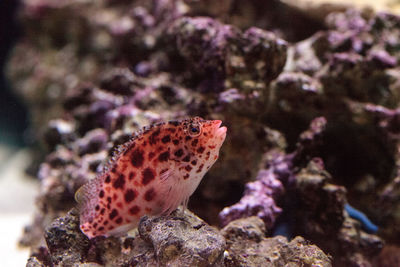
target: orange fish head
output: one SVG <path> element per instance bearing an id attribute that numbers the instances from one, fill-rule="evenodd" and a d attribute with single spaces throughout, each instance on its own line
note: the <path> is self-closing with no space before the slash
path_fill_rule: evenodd
<path id="1" fill-rule="evenodd" d="M 205 120 L 199 117 L 192 118 L 194 119 L 186 120 L 183 124 L 183 128 L 185 135 L 185 139 L 186 145 L 194 154 L 199 153 L 203 153 L 203 150 L 208 151 L 215 151 L 217 154 L 226 137 L 227 129 L 225 126 L 221 127 L 222 121 L 220 120 Z"/>

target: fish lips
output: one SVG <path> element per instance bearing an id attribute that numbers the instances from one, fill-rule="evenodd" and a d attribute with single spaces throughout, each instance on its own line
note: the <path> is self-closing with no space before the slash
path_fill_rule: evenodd
<path id="1" fill-rule="evenodd" d="M 224 126 L 220 127 L 222 123 L 222 121 L 220 120 L 214 120 L 213 122 L 214 124 L 214 128 L 215 126 L 217 136 L 222 137 L 223 141 L 224 140 L 226 136 L 227 128 Z"/>

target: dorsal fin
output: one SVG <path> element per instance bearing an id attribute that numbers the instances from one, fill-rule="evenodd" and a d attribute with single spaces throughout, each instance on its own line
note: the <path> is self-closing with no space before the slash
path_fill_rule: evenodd
<path id="1" fill-rule="evenodd" d="M 120 156 L 128 149 L 129 149 L 138 137 L 143 134 L 144 128 L 133 134 L 129 141 L 123 144 L 117 146 L 114 150 L 111 157 L 105 165 L 104 164 L 103 170 L 100 175 L 84 184 L 76 191 L 75 196 L 75 201 L 78 203 L 78 207 L 81 207 L 87 203 L 90 199 L 96 195 L 99 190 L 99 183 L 101 183 L 103 178 L 115 165 Z"/>
<path id="2" fill-rule="evenodd" d="M 118 145 L 113 149 L 111 157 L 109 159 L 104 165 L 102 173 L 100 176 L 105 175 L 103 174 L 107 172 L 113 168 L 118 160 L 126 151 L 130 149 L 133 144 L 134 146 L 135 141 L 143 134 L 143 129 L 133 133 L 130 139 L 126 142 L 122 144 Z"/>

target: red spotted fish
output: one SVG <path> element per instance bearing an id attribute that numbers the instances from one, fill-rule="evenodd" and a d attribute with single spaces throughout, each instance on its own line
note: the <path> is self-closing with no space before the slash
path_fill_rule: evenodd
<path id="1" fill-rule="evenodd" d="M 205 174 L 218 159 L 220 149 L 225 139 L 227 128 L 221 126 L 221 120 L 206 120 L 197 117 L 190 119 L 161 123 L 146 127 L 125 144 L 121 146 L 120 151 L 105 170 L 78 190 L 76 196 L 80 212 L 80 229 L 89 239 L 98 236 L 116 236 L 121 235 L 136 227 L 140 219 L 144 215 L 156 216 L 169 214 L 182 204 L 186 208 L 189 199 L 199 184 Z"/>

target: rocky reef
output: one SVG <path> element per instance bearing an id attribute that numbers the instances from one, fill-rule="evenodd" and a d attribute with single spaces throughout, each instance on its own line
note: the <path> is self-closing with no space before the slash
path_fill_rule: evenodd
<path id="1" fill-rule="evenodd" d="M 394 256 L 400 249 L 400 151 L 399 147 L 400 111 L 400 71 L 399 62 L 400 17 L 392 14 L 337 8 L 322 11 L 323 17 L 278 1 L 193 1 L 189 0 L 115 1 L 77 1 L 25 0 L 19 12 L 25 35 L 16 46 L 8 66 L 8 76 L 17 91 L 29 106 L 37 145 L 38 176 L 41 186 L 32 223 L 25 230 L 20 244 L 31 248 L 32 254 L 27 266 L 378 266 L 395 266 L 399 259 Z M 209 119 L 221 119 L 229 130 L 218 161 L 207 174 L 189 202 L 189 210 L 179 210 L 167 217 L 143 217 L 137 231 L 121 238 L 97 238 L 89 240 L 80 232 L 74 196 L 77 189 L 101 171 L 118 146 L 144 125 L 189 116 L 199 116 Z"/>

